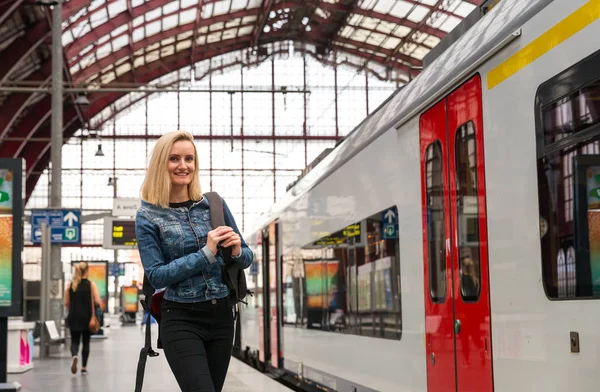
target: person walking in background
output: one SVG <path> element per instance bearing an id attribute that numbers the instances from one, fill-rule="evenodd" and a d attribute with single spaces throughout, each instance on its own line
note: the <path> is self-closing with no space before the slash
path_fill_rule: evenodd
<path id="1" fill-rule="evenodd" d="M 77 372 L 79 345 L 82 340 L 82 363 L 81 374 L 87 374 L 87 363 L 90 352 L 90 341 L 91 333 L 89 329 L 89 323 L 92 316 L 92 309 L 94 304 L 100 304 L 101 301 L 98 289 L 95 283 L 88 280 L 88 266 L 86 262 L 81 262 L 75 265 L 73 279 L 69 284 L 66 289 L 64 297 L 64 304 L 68 314 L 66 321 L 67 326 L 70 330 L 71 338 L 71 352 L 72 356 L 71 371 L 74 375 Z"/>
<path id="2" fill-rule="evenodd" d="M 231 247 L 233 260 L 239 268 L 249 268 L 255 255 L 242 238 L 227 204 L 223 201 L 223 209 L 225 226 L 211 227 L 209 202 L 200 189 L 198 158 L 192 135 L 187 132 L 177 131 L 163 135 L 156 143 L 142 187 L 142 205 L 136 216 L 136 236 L 144 271 L 151 285 L 156 288 L 166 287 L 161 309 L 160 336 L 167 361 L 182 391 L 187 392 L 221 392 L 224 383 L 231 355 L 234 335 L 234 302 L 230 296 L 230 291 L 223 279 L 222 270 L 224 263 L 223 248 Z"/>

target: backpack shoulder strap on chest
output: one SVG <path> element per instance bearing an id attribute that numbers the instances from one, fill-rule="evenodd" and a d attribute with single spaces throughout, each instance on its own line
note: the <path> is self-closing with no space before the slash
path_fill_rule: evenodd
<path id="1" fill-rule="evenodd" d="M 212 229 L 214 229 L 220 226 L 224 226 L 226 225 L 224 217 L 223 200 L 217 192 L 207 192 L 205 195 L 208 200 L 210 212 L 210 218 Z M 222 250 L 225 260 L 230 260 L 232 251 L 231 247 L 226 248 L 222 248 Z"/>

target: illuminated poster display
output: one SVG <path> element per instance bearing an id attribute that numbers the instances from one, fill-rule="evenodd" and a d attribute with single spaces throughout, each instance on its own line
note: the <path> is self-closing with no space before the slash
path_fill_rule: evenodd
<path id="1" fill-rule="evenodd" d="M 588 232 L 589 239 L 590 261 L 592 280 L 592 290 L 594 295 L 600 294 L 600 166 L 591 166 L 587 168 L 587 210 Z"/>
<path id="2" fill-rule="evenodd" d="M 101 308 L 104 313 L 108 311 L 108 261 L 85 261 L 88 265 L 88 280 L 95 283 L 98 289 L 101 300 Z M 73 261 L 72 264 L 73 266 L 81 261 Z"/>
<path id="3" fill-rule="evenodd" d="M 5 307 L 10 307 L 12 294 L 12 264 L 13 232 L 13 219 L 12 212 L 13 194 L 13 172 L 9 169 L 0 169 L 0 306 Z"/>
<path id="4" fill-rule="evenodd" d="M 19 159 L 0 159 L 0 317 L 21 315 L 21 298 L 22 270 L 21 263 L 22 217 L 23 213 L 22 202 L 22 169 L 23 161 Z"/>
<path id="5" fill-rule="evenodd" d="M 124 312 L 138 312 L 138 290 L 137 286 L 130 286 L 128 287 L 122 287 L 122 296 L 123 300 L 122 301 L 124 309 Z"/>
<path id="6" fill-rule="evenodd" d="M 308 308 L 335 309 L 339 307 L 338 291 L 339 267 L 339 260 L 315 261 L 308 261 L 304 261 L 305 272 L 306 296 L 307 298 L 306 303 Z"/>

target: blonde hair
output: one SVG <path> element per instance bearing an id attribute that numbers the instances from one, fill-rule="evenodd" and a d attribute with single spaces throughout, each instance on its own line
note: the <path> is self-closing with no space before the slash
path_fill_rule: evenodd
<path id="1" fill-rule="evenodd" d="M 191 133 L 184 131 L 174 131 L 166 134 L 159 138 L 152 153 L 144 181 L 141 190 L 141 199 L 153 205 L 157 205 L 166 209 L 169 205 L 169 197 L 171 189 L 171 182 L 168 170 L 168 161 L 171 149 L 174 143 L 180 141 L 190 141 L 194 148 L 194 152 L 195 156 L 194 163 L 195 172 L 191 182 L 188 186 L 190 199 L 196 201 L 202 198 L 201 188 L 198 173 L 199 167 L 197 150 Z"/>
<path id="2" fill-rule="evenodd" d="M 88 266 L 86 262 L 81 262 L 77 264 L 76 263 L 73 279 L 71 285 L 72 290 L 76 292 L 77 288 L 88 269 Z"/>

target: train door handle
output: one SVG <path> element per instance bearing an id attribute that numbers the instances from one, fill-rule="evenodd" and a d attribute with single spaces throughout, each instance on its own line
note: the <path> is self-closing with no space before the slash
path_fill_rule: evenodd
<path id="1" fill-rule="evenodd" d="M 435 365 L 435 354 L 433 353 L 431 353 L 430 359 L 432 367 L 433 366 Z"/>
<path id="2" fill-rule="evenodd" d="M 455 332 L 456 334 L 460 333 L 461 325 L 461 323 L 459 319 L 456 319 L 454 325 Z"/>

